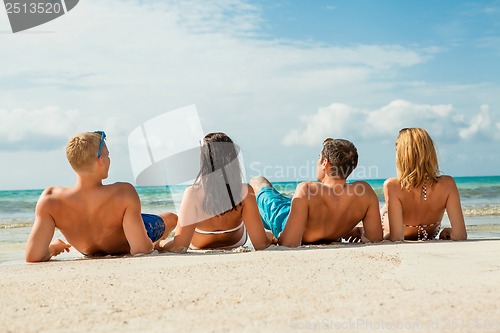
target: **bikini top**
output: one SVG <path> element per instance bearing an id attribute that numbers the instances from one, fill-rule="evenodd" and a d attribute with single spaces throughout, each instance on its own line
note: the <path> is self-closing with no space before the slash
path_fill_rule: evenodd
<path id="1" fill-rule="evenodd" d="M 419 241 L 422 240 L 429 240 L 433 238 L 430 238 L 428 233 L 425 229 L 425 228 L 437 226 L 437 230 L 435 234 L 439 233 L 441 221 L 430 224 L 424 225 L 425 224 L 415 225 L 411 225 L 403 224 L 404 227 L 415 228 L 417 228 L 417 238 Z"/>

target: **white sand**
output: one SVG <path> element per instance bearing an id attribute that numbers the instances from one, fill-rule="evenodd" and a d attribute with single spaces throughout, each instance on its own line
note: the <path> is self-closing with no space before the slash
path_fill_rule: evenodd
<path id="1" fill-rule="evenodd" d="M 238 253 L 214 253 L 178 255 L 169 254 L 143 257 L 61 261 L 0 267 L 0 332 L 90 332 L 136 331 L 141 332 L 298 332 L 304 331 L 339 332 L 397 331 L 414 332 L 442 331 L 453 332 L 500 332 L 500 241 L 437 242 L 369 245 L 344 245 L 293 249 L 273 248 L 267 251 Z"/>

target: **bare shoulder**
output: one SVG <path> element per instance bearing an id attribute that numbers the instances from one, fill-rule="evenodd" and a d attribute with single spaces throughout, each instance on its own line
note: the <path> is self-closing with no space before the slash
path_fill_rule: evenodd
<path id="1" fill-rule="evenodd" d="M 41 196 L 54 197 L 59 197 L 57 196 L 65 195 L 66 192 L 68 192 L 69 188 L 57 186 L 50 186 L 52 187 L 48 187 L 43 191 Z"/>
<path id="2" fill-rule="evenodd" d="M 132 191 L 136 192 L 135 188 L 132 184 L 125 182 L 116 182 L 116 183 L 108 185 L 106 186 L 112 187 L 118 189 L 122 191 Z"/>
<path id="3" fill-rule="evenodd" d="M 456 186 L 456 183 L 453 177 L 447 175 L 443 175 L 438 178 L 438 183 L 442 185 L 443 186 L 448 187 L 452 187 Z"/>
<path id="4" fill-rule="evenodd" d="M 184 191 L 184 197 L 187 198 L 194 197 L 192 196 L 198 195 L 199 191 L 200 193 L 200 188 L 196 186 L 190 185 L 191 186 L 187 186 Z"/>
<path id="5" fill-rule="evenodd" d="M 185 201 L 190 203 L 191 204 L 195 204 L 200 203 L 203 201 L 204 195 L 204 191 L 202 187 L 195 185 L 191 185 L 186 187 L 183 193 L 182 201 Z"/>
<path id="6" fill-rule="evenodd" d="M 384 181 L 384 187 L 388 187 L 386 188 L 393 187 L 400 187 L 400 183 L 398 179 L 396 178 L 389 178 Z"/>
<path id="7" fill-rule="evenodd" d="M 350 188 L 353 193 L 360 195 L 366 194 L 370 194 L 374 191 L 371 185 L 365 181 L 353 181 L 355 182 L 347 183 L 346 186 Z"/>
<path id="8" fill-rule="evenodd" d="M 63 199 L 68 190 L 67 188 L 52 186 L 54 187 L 49 187 L 44 190 L 40 196 L 38 200 L 38 205 L 42 204 L 57 201 Z"/>
<path id="9" fill-rule="evenodd" d="M 386 179 L 383 186 L 385 190 L 392 192 L 394 191 L 398 192 L 401 190 L 401 186 L 399 180 L 396 178 L 389 178 L 387 179 Z"/>
<path id="10" fill-rule="evenodd" d="M 44 214 L 49 213 L 49 214 L 55 210 L 57 210 L 59 206 L 63 203 L 69 192 L 68 188 L 53 186 L 55 187 L 49 187 L 44 190 L 38 199 L 35 210 L 37 214 Z"/>
<path id="11" fill-rule="evenodd" d="M 365 181 L 354 181 L 346 184 L 349 186 L 359 187 L 368 188 L 372 188 L 370 184 Z"/>
<path id="12" fill-rule="evenodd" d="M 248 184 L 242 184 L 242 190 L 241 202 L 240 202 L 243 206 L 244 207 L 252 202 L 256 202 L 256 196 L 254 191 L 252 187 Z"/>
<path id="13" fill-rule="evenodd" d="M 242 185 L 242 193 L 244 197 L 250 195 L 255 195 L 255 191 L 253 189 L 249 184 L 245 183 L 243 184 Z"/>
<path id="14" fill-rule="evenodd" d="M 117 182 L 109 185 L 105 185 L 107 189 L 112 191 L 124 196 L 137 195 L 137 192 L 135 188 L 132 184 L 125 182 Z"/>
<path id="15" fill-rule="evenodd" d="M 435 188 L 438 192 L 450 194 L 455 192 L 458 190 L 457 187 L 456 183 L 453 177 L 445 175 L 438 177 L 438 181 Z"/>
<path id="16" fill-rule="evenodd" d="M 323 186 L 321 183 L 310 181 L 305 181 L 307 182 L 302 182 L 298 184 L 295 190 L 294 197 L 301 197 L 305 196 L 310 197 L 312 192 L 313 193 L 320 193 L 322 192 L 318 190 Z M 311 191 L 312 189 L 317 190 L 319 191 Z"/>
<path id="17" fill-rule="evenodd" d="M 132 184 L 124 182 L 118 182 L 113 184 L 107 185 L 105 186 L 107 193 L 107 195 L 111 197 L 113 201 L 116 200 L 121 201 L 127 205 L 139 202 L 139 196 L 135 188 Z"/>

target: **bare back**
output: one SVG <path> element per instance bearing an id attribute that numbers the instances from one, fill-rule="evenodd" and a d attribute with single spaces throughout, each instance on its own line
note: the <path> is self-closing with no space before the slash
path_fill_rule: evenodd
<path id="1" fill-rule="evenodd" d="M 458 191 L 455 182 L 451 176 L 441 176 L 433 186 L 426 186 L 425 196 L 422 188 L 414 188 L 409 191 L 402 188 L 397 178 L 391 178 L 386 181 L 384 185 L 384 192 L 388 209 L 388 213 L 390 228 L 392 237 L 400 237 L 402 231 L 404 239 L 417 239 L 419 230 L 425 230 L 433 239 L 437 234 L 445 211 L 447 211 L 452 225 L 452 228 L 454 224 L 456 229 L 460 229 L 460 233 L 465 232 L 465 226 L 462 213 Z"/>
<path id="2" fill-rule="evenodd" d="M 149 254 L 153 249 L 153 243 L 149 238 L 141 217 L 141 206 L 139 197 L 134 187 L 128 183 L 117 183 L 110 185 L 102 185 L 102 180 L 108 177 L 110 162 L 109 151 L 104 141 L 106 136 L 103 131 L 92 133 L 84 133 L 73 137 L 67 145 L 67 157 L 78 176 L 75 186 L 71 188 L 55 187 L 49 187 L 41 195 L 37 203 L 35 211 L 35 220 L 26 244 L 26 250 L 25 261 L 30 262 L 37 262 L 49 260 L 63 251 L 68 251 L 71 245 L 80 252 L 87 255 L 116 254 Z M 59 229 L 70 244 L 66 244 L 63 240 L 50 241 L 54 235 L 55 228 Z M 96 133 L 99 133 L 100 141 L 96 155 L 90 149 Z"/>
<path id="3" fill-rule="evenodd" d="M 206 219 L 196 225 L 196 229 L 211 232 L 218 232 L 226 230 L 235 230 L 232 232 L 218 233 L 203 233 L 195 232 L 191 241 L 192 244 L 199 248 L 221 248 L 228 247 L 238 242 L 243 237 L 244 229 L 239 227 L 242 222 L 242 214 L 243 208 L 241 204 L 236 207 L 236 210 L 231 211 L 224 214 Z"/>
<path id="4" fill-rule="evenodd" d="M 168 251 L 179 252 L 184 252 L 191 244 L 199 248 L 221 248 L 229 247 L 237 242 L 244 237 L 245 231 L 242 227 L 244 225 L 255 249 L 263 249 L 268 247 L 271 243 L 262 225 L 253 189 L 248 184 L 243 184 L 242 189 L 242 202 L 236 206 L 236 209 L 220 215 L 214 216 L 207 213 L 203 210 L 202 205 L 204 194 L 204 190 L 196 186 L 189 186 L 185 191 L 181 204 L 178 224 L 176 228 L 176 233 L 173 241 L 165 246 Z M 221 231 L 227 231 L 222 233 L 217 233 Z M 226 232 L 233 229 L 234 231 Z"/>
<path id="5" fill-rule="evenodd" d="M 126 210 L 130 203 L 130 195 L 131 185 L 126 183 L 117 183 L 110 185 L 105 185 L 86 191 L 69 188 L 55 187 L 49 188 L 45 191 L 41 200 L 42 208 L 53 218 L 55 225 L 62 233 L 70 244 L 82 253 L 88 255 L 130 253 L 130 246 L 124 233 L 123 221 Z"/>
<path id="6" fill-rule="evenodd" d="M 298 242 L 303 244 L 319 242 L 328 242 L 337 241 L 349 233 L 361 220 L 368 239 L 375 241 L 382 239 L 382 232 L 377 197 L 370 185 L 365 182 L 356 182 L 348 184 L 332 186 L 314 182 L 305 182 L 298 185 L 292 201 L 290 215 L 279 241 L 286 246 L 296 246 Z"/>

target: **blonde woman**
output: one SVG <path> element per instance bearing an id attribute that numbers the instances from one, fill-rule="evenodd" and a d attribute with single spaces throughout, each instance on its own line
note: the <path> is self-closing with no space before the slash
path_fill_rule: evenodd
<path id="1" fill-rule="evenodd" d="M 396 143 L 396 156 L 397 178 L 387 179 L 384 184 L 384 193 L 386 204 L 386 210 L 383 214 L 382 220 L 385 227 L 389 226 L 390 231 L 385 235 L 385 239 L 393 241 L 412 240 L 428 240 L 433 239 L 438 235 L 445 210 L 450 220 L 451 228 L 444 228 L 439 235 L 439 239 L 465 240 L 467 236 L 458 190 L 455 181 L 451 176 L 439 175 L 437 156 L 433 141 L 428 133 L 423 128 L 404 128 L 399 133 Z"/>

